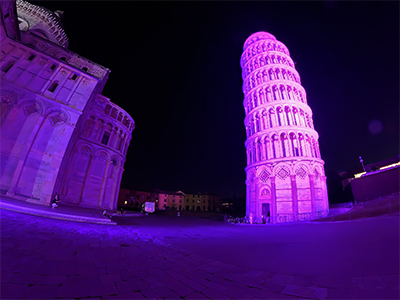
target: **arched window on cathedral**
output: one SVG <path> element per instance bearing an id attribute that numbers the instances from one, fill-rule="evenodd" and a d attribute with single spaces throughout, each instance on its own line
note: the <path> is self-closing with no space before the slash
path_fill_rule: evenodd
<path id="1" fill-rule="evenodd" d="M 105 131 L 103 134 L 103 136 L 101 142 L 102 144 L 107 145 L 110 137 L 110 132 Z"/>
<path id="2" fill-rule="evenodd" d="M 125 156 L 126 156 L 129 145 L 129 142 L 131 141 L 127 140 L 126 139 L 125 147 L 123 153 Z"/>
<path id="3" fill-rule="evenodd" d="M 95 123 L 95 119 L 92 115 L 90 118 L 86 120 L 84 128 L 82 134 L 83 137 L 89 137 L 91 131 Z"/>
<path id="4" fill-rule="evenodd" d="M 0 129 L 2 125 L 7 117 L 8 114 L 11 109 L 11 107 L 8 103 L 2 102 L 0 102 Z"/>
<path id="5" fill-rule="evenodd" d="M 2 72 L 6 73 L 14 66 L 15 62 L 9 62 L 5 64 L 4 64 L 1 70 L 2 70 Z"/>
<path id="6" fill-rule="evenodd" d="M 118 119 L 116 120 L 121 121 L 123 117 L 123 113 L 121 111 L 118 116 Z"/>
<path id="7" fill-rule="evenodd" d="M 109 115 L 112 107 L 111 105 L 107 104 L 104 109 L 104 113 L 107 115 Z"/>
<path id="8" fill-rule="evenodd" d="M 118 114 L 118 110 L 116 108 L 112 108 L 110 116 L 111 117 L 115 119 L 116 119 Z"/>
<path id="9" fill-rule="evenodd" d="M 109 123 L 104 125 L 104 130 L 101 142 L 102 144 L 107 145 L 109 144 L 110 140 L 111 133 L 113 128 L 112 124 Z"/>
<path id="10" fill-rule="evenodd" d="M 100 139 L 100 135 L 101 135 L 104 124 L 104 121 L 98 118 L 90 134 L 90 138 L 96 141 L 99 141 Z"/>
<path id="11" fill-rule="evenodd" d="M 110 164 L 108 178 L 113 179 L 115 178 L 115 174 L 116 168 L 118 164 L 117 160 L 114 157 L 111 161 L 111 166 Z"/>
<path id="12" fill-rule="evenodd" d="M 49 92 L 53 93 L 55 91 L 59 84 L 58 81 L 54 81 L 50 86 L 48 89 Z"/>
<path id="13" fill-rule="evenodd" d="M 119 135 L 120 135 L 119 145 L 118 146 L 117 150 L 120 151 L 124 141 L 124 135 L 122 130 L 121 130 Z"/>

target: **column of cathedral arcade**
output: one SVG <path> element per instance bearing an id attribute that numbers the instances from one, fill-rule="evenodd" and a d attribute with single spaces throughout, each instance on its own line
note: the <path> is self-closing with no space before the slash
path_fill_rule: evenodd
<path id="1" fill-rule="evenodd" d="M 244 122 L 247 138 L 245 144 L 247 156 L 246 179 L 247 217 L 251 214 L 257 218 L 270 216 L 273 222 L 293 221 L 314 218 L 320 215 L 326 215 L 328 208 L 328 202 L 325 175 L 318 142 L 318 134 L 314 128 L 311 108 L 307 105 L 306 93 L 300 82 L 300 77 L 285 45 L 280 42 L 271 34 L 264 32 L 259 32 L 252 35 L 246 40 L 241 60 L 244 99 L 243 104 L 246 115 Z"/>

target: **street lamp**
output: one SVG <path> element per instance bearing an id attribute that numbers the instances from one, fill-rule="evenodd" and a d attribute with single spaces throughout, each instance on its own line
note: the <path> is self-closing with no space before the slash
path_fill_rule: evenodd
<path id="1" fill-rule="evenodd" d="M 360 162 L 362 165 L 364 172 L 366 172 L 365 167 L 363 163 L 362 157 L 360 156 L 359 155 Z"/>

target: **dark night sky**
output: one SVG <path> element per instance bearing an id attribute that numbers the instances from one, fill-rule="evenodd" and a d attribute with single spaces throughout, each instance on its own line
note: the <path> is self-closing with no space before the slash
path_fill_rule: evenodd
<path id="1" fill-rule="evenodd" d="M 320 149 L 326 172 L 349 170 L 360 166 L 358 156 L 362 156 L 367 165 L 399 154 L 399 3 L 395 2 L 223 2 L 171 2 L 31 1 L 54 11 L 58 9 L 64 11 L 63 23 L 70 42 L 68 49 L 112 70 L 103 94 L 127 111 L 136 122 L 125 165 L 122 187 L 142 190 L 156 188 L 174 191 L 180 190 L 216 193 L 230 197 L 234 191 L 238 196 L 245 194 L 245 139 L 243 99 L 240 59 L 245 39 L 253 32 L 268 31 L 288 47 L 307 93 L 308 102 L 313 112 L 314 125 L 319 134 Z M 379 133 L 371 133 L 369 123 L 376 119 L 384 125 Z"/>

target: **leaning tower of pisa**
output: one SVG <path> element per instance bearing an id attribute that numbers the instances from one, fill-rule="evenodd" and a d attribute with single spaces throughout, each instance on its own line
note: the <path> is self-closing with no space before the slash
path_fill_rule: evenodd
<path id="1" fill-rule="evenodd" d="M 275 38 L 272 34 L 265 32 L 257 32 L 248 37 L 244 44 L 243 51 L 240 62 L 242 70 L 246 132 L 247 138 L 245 144 L 247 154 L 246 181 L 246 215 L 256 221 L 282 222 L 306 220 L 326 215 L 329 209 L 324 168 L 324 162 L 321 158 L 318 141 L 318 134 L 314 128 L 311 110 L 307 103 L 306 90 L 302 87 L 299 74 L 296 70 L 292 59 L 286 46 Z"/>

